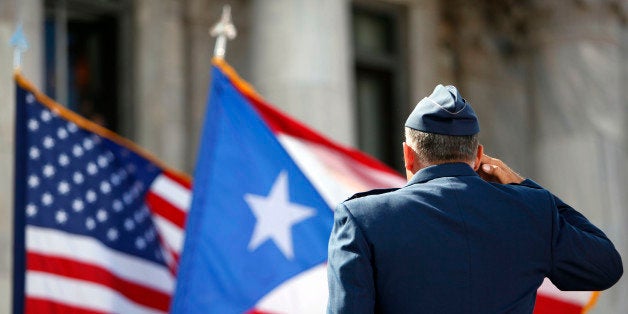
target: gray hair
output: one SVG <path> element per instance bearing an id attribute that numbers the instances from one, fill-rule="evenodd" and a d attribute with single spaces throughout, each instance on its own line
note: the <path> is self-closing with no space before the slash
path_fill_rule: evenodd
<path id="1" fill-rule="evenodd" d="M 416 152 L 421 162 L 430 165 L 446 162 L 469 162 L 475 159 L 479 143 L 478 134 L 467 136 L 456 136 L 428 133 L 406 127 L 405 130 L 406 143 Z"/>

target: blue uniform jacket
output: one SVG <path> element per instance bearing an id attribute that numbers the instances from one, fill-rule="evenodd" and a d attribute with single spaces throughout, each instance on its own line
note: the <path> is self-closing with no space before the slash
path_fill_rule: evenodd
<path id="1" fill-rule="evenodd" d="M 623 270 L 620 256 L 608 238 L 582 215 L 531 180 L 509 185 L 489 183 L 481 179 L 466 163 L 451 163 L 423 168 L 402 189 L 364 193 L 337 205 L 329 247 L 328 273 L 329 285 L 328 313 L 532 313 L 537 289 L 546 276 L 561 290 L 602 290 L 610 287 L 621 277 Z"/>

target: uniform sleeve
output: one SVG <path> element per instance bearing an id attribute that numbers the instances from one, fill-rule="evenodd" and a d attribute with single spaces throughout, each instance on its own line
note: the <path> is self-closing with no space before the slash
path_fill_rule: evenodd
<path id="1" fill-rule="evenodd" d="M 327 269 L 328 273 L 329 299 L 327 313 L 374 313 L 375 293 L 371 261 L 371 254 L 367 243 L 360 229 L 356 224 L 353 217 L 343 203 L 336 208 L 334 215 L 334 223 L 328 247 L 329 253 Z"/>
<path id="2" fill-rule="evenodd" d="M 577 290 L 594 291 L 607 289 L 617 282 L 622 275 L 623 269 L 621 258 L 612 243 L 603 232 L 592 224 L 581 214 L 555 196 L 550 194 L 556 209 L 553 213 L 552 266 L 549 276 L 550 280 L 561 290 Z"/>

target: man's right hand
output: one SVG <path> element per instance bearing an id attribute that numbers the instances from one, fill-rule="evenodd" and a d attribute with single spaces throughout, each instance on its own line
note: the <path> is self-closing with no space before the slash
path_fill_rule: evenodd
<path id="1" fill-rule="evenodd" d="M 525 179 L 517 173 L 500 160 L 489 156 L 484 153 L 480 161 L 480 166 L 477 172 L 484 180 L 491 182 L 502 183 L 500 184 L 521 183 Z"/>

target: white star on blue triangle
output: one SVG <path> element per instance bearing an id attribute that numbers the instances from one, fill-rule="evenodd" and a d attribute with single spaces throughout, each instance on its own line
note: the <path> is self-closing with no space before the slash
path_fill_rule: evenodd
<path id="1" fill-rule="evenodd" d="M 251 194 L 246 194 L 244 198 L 251 209 L 257 220 L 254 231 L 247 249 L 252 251 L 268 240 L 272 240 L 287 259 L 294 259 L 294 253 L 292 239 L 292 226 L 310 217 L 315 215 L 315 209 L 313 208 L 290 202 L 289 197 L 287 171 L 282 171 L 276 179 L 268 196 L 267 197 Z"/>

